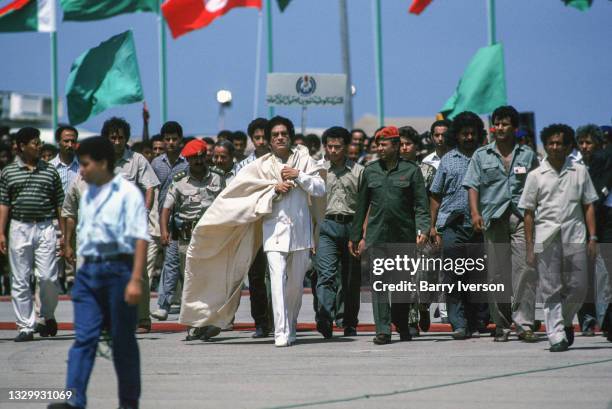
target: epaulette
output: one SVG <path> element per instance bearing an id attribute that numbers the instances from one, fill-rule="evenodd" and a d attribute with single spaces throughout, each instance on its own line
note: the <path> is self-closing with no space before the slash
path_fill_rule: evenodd
<path id="1" fill-rule="evenodd" d="M 219 168 L 215 166 L 213 166 L 209 168 L 211 172 L 215 173 L 222 177 L 225 176 L 225 173 Z"/>
<path id="2" fill-rule="evenodd" d="M 176 182 L 177 182 L 187 176 L 187 172 L 185 171 L 181 171 L 173 176 L 173 181 Z"/>
<path id="3" fill-rule="evenodd" d="M 369 161 L 364 165 L 362 166 L 367 167 L 368 167 L 372 165 L 373 164 L 374 164 L 381 160 L 379 158 Z"/>

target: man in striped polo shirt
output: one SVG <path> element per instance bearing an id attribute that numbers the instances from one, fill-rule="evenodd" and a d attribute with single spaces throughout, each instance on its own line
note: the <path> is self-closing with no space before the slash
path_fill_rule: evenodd
<path id="1" fill-rule="evenodd" d="M 0 175 L 0 251 L 4 254 L 8 253 L 12 274 L 11 296 L 19 333 L 15 342 L 31 341 L 36 323 L 30 281 L 34 268 L 39 279 L 41 304 L 40 314 L 43 324 L 40 330 L 41 337 L 57 334 L 57 324 L 53 316 L 58 300 L 56 237 L 53 221 L 59 217 L 64 194 L 60 177 L 54 167 L 40 160 L 41 149 L 40 130 L 27 127 L 19 130 L 17 134 L 18 154 L 14 162 L 7 166 Z M 9 231 L 10 241 L 7 248 L 7 239 L 4 233 L 10 217 L 11 222 Z"/>

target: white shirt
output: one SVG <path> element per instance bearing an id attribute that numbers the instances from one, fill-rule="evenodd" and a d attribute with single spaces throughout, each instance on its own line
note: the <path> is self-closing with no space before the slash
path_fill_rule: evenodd
<path id="1" fill-rule="evenodd" d="M 264 251 L 290 252 L 300 250 L 314 248 L 313 223 L 309 207 L 308 195 L 317 197 L 325 195 L 325 181 L 318 175 L 308 175 L 300 171 L 296 181 L 296 186 L 287 193 L 279 195 L 273 205 L 272 213 L 263 218 L 263 247 Z M 277 157 L 271 159 L 280 161 Z M 285 166 L 281 162 L 280 167 Z"/>
<path id="2" fill-rule="evenodd" d="M 563 244 L 584 244 L 587 240 L 586 228 L 584 218 L 583 205 L 589 204 L 598 200 L 598 196 L 585 166 L 572 161 L 572 158 L 568 157 L 559 174 L 545 158 L 539 167 L 533 170 L 528 174 L 524 189 L 518 205 L 522 209 L 535 210 L 535 229 L 534 248 L 535 252 L 542 252 L 547 245 L 560 232 Z"/>
<path id="3" fill-rule="evenodd" d="M 425 157 L 422 161 L 422 163 L 428 164 L 432 166 L 437 170 L 440 163 L 441 159 L 437 154 L 435 150 L 434 151 Z"/>

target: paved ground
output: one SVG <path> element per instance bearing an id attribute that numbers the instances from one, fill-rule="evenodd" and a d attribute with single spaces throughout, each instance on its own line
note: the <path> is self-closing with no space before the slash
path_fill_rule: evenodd
<path id="1" fill-rule="evenodd" d="M 377 347 L 371 343 L 372 332 L 349 338 L 339 337 L 326 341 L 314 332 L 300 332 L 297 345 L 289 348 L 274 348 L 271 339 L 260 341 L 251 340 L 249 332 L 224 332 L 214 342 L 184 341 L 184 333 L 154 333 L 139 337 L 143 379 L 142 408 L 303 408 L 470 408 L 569 408 L 612 408 L 612 345 L 600 336 L 592 338 L 577 337 L 575 345 L 568 353 L 554 354 L 547 351 L 548 343 L 524 344 L 515 340 L 505 344 L 495 344 L 489 337 L 453 342 L 447 334 L 426 334 L 411 342 Z M 64 384 L 67 352 L 72 342 L 72 333 L 63 331 L 55 338 L 20 344 L 13 343 L 14 331 L 0 331 L 0 388 L 60 388 Z M 111 361 L 99 356 L 88 388 L 90 408 L 116 408 L 116 382 Z M 0 408 L 43 408 L 44 404 L 11 404 L 6 401 L 7 389 L 0 389 Z M 310 298 L 305 295 L 302 319 L 310 316 Z M 0 303 L 1 317 L 7 313 L 10 303 Z"/>

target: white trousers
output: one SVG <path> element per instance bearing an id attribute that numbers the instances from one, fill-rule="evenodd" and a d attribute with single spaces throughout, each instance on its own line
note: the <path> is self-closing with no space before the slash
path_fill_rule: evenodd
<path id="1" fill-rule="evenodd" d="M 544 315 L 547 335 L 551 345 L 567 340 L 564 327 L 572 326 L 574 317 L 582 305 L 587 294 L 588 286 L 586 245 L 564 245 L 558 236 L 537 257 L 540 287 L 544 303 Z"/>
<path id="2" fill-rule="evenodd" d="M 306 249 L 287 253 L 281 252 L 270 251 L 266 253 L 269 266 L 271 289 L 272 303 L 274 318 L 275 331 L 274 335 L 276 343 L 295 343 L 297 320 L 302 301 L 303 285 L 304 277 L 308 267 L 309 262 L 310 250 Z"/>
<path id="3" fill-rule="evenodd" d="M 30 284 L 31 275 L 35 273 L 40 285 L 40 316 L 44 319 L 54 318 L 54 314 L 58 301 L 58 268 L 56 250 L 56 233 L 52 222 L 34 223 L 25 223 L 15 220 L 11 220 L 9 235 L 9 259 L 12 277 L 11 293 L 13 306 L 16 316 L 16 323 L 19 331 L 26 332 L 33 332 L 35 327 L 35 309 Z"/>

